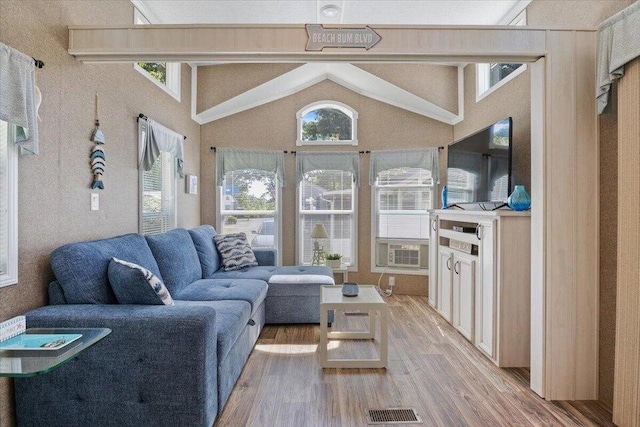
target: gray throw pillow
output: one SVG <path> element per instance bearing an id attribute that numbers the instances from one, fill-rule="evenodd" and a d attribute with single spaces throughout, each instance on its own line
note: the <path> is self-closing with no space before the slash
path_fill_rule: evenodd
<path id="1" fill-rule="evenodd" d="M 108 275 L 109 281 L 116 297 L 121 304 L 162 305 L 174 305 L 172 297 L 162 281 L 147 269 L 137 264 L 121 260 L 114 257 L 110 261 L 108 268 Z"/>
<path id="2" fill-rule="evenodd" d="M 258 265 L 255 255 L 249 244 L 245 233 L 234 233 L 236 234 L 217 235 L 213 238 L 221 257 L 223 266 L 225 271 L 230 271 Z"/>

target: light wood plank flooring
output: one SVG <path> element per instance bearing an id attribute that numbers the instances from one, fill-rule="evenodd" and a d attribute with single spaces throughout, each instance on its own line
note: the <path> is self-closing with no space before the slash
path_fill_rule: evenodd
<path id="1" fill-rule="evenodd" d="M 596 402 L 546 402 L 528 389 L 528 371 L 524 369 L 503 370 L 496 367 L 428 306 L 427 297 L 393 296 L 386 299 L 390 307 L 388 369 L 320 369 L 318 351 L 319 325 L 282 325 L 265 327 L 223 412 L 216 423 L 217 427 L 228 426 L 366 426 L 365 410 L 369 408 L 410 407 L 416 408 L 425 426 L 591 426 L 612 425 L 610 412 Z M 349 353 L 361 357 L 375 350 L 370 343 L 339 341 L 332 345 L 333 358 L 342 353 Z M 366 326 L 366 316 L 338 315 L 335 327 Z"/>

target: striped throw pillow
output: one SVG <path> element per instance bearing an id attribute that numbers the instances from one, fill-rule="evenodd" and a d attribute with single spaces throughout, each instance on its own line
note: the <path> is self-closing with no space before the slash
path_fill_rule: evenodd
<path id="1" fill-rule="evenodd" d="M 238 270 L 246 267 L 257 266 L 258 264 L 254 254 L 249 244 L 245 233 L 234 233 L 236 234 L 217 235 L 213 238 L 221 257 L 224 270 L 229 271 Z"/>

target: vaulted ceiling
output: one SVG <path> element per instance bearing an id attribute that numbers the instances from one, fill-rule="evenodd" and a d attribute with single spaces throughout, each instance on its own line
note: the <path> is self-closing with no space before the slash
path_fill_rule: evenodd
<path id="1" fill-rule="evenodd" d="M 366 24 L 429 25 L 490 25 L 509 24 L 532 0 L 130 0 L 152 24 L 301 24 L 312 23 L 358 25 Z M 200 123 L 206 123 L 286 97 L 327 79 L 367 97 L 449 124 L 455 124 L 464 118 L 461 99 L 463 88 L 461 71 L 458 83 L 458 112 L 448 111 L 425 99 L 352 65 L 351 64 L 308 64 L 291 71 L 198 113 L 194 105 L 191 117 Z M 212 64 L 200 63 L 191 66 Z"/>
<path id="2" fill-rule="evenodd" d="M 173 24 L 197 23 L 202 24 L 288 24 L 315 23 L 338 24 L 388 24 L 411 25 L 494 25 L 508 22 L 532 0 L 131 0 L 152 23 Z"/>

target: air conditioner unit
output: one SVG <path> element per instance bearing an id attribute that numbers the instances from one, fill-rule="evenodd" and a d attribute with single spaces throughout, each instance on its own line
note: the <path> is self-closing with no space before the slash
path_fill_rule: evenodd
<path id="1" fill-rule="evenodd" d="M 388 247 L 388 266 L 403 267 L 410 267 L 419 268 L 421 265 L 421 256 L 420 245 L 390 244 Z"/>
<path id="2" fill-rule="evenodd" d="M 377 239 L 375 259 L 376 259 L 376 267 L 386 267 L 400 269 L 408 269 L 412 270 L 428 268 L 429 253 L 428 250 L 428 242 L 415 240 L 407 241 L 381 239 Z"/>

